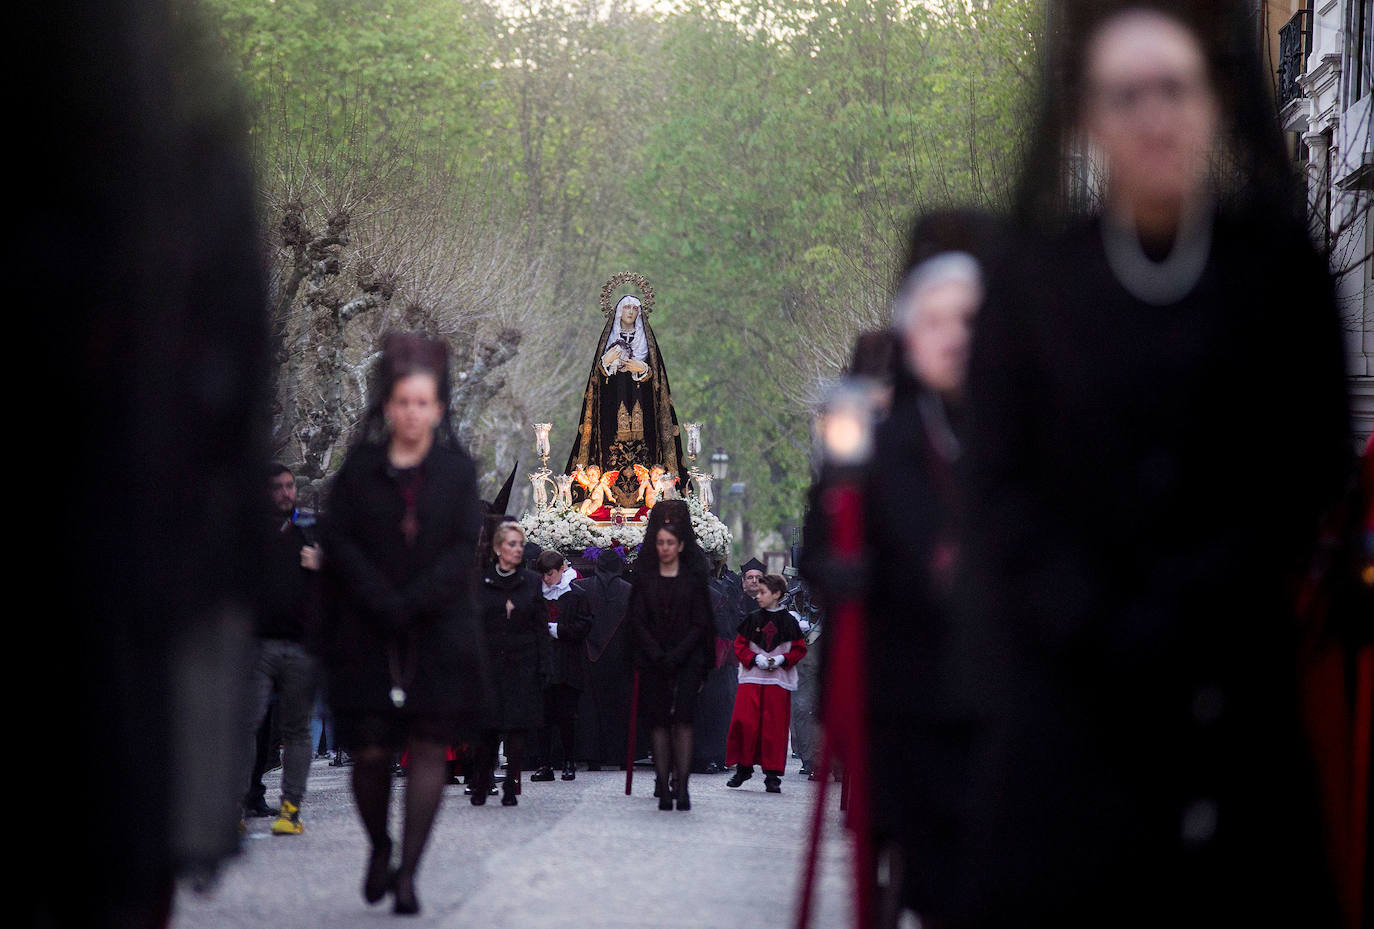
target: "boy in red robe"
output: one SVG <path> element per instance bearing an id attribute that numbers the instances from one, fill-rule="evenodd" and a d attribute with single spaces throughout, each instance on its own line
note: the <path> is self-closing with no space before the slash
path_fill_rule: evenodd
<path id="1" fill-rule="evenodd" d="M 781 793 L 780 782 L 786 763 L 792 694 L 798 683 L 796 665 L 805 656 L 807 648 L 798 617 L 780 605 L 788 588 L 782 575 L 768 574 L 760 581 L 756 597 L 759 607 L 742 620 L 733 647 L 739 662 L 739 683 L 727 738 L 726 763 L 737 767 L 726 785 L 735 789 L 752 777 L 754 764 L 761 765 L 765 775 L 765 787 L 768 792 Z"/>

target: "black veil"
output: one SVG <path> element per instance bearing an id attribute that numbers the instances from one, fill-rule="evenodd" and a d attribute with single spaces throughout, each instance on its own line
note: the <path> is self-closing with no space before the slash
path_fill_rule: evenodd
<path id="1" fill-rule="evenodd" d="M 1042 49 L 1042 91 L 1015 199 L 1015 218 L 1022 229 L 1052 230 L 1077 214 L 1094 212 L 1094 205 L 1072 189 L 1074 172 L 1066 162 L 1066 152 L 1072 149 L 1073 133 L 1086 93 L 1083 71 L 1085 49 L 1091 36 L 1107 19 L 1131 9 L 1158 12 L 1185 25 L 1201 43 L 1224 122 L 1213 174 L 1221 209 L 1265 217 L 1267 223 L 1302 223 L 1303 203 L 1293 167 L 1287 153 L 1259 47 L 1253 9 L 1235 0 L 1049 0 Z"/>

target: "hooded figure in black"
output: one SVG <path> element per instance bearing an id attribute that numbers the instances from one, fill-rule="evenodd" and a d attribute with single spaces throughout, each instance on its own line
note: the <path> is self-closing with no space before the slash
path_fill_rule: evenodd
<path id="1" fill-rule="evenodd" d="M 725 769 L 725 743 L 738 682 L 730 656 L 730 647 L 740 619 L 745 614 L 739 610 L 739 578 L 731 572 L 722 571 L 720 576 L 711 578 L 710 595 L 714 621 L 715 651 L 714 667 L 709 671 L 699 699 L 697 728 L 694 749 L 693 771 L 697 773 L 718 773 Z"/>
<path id="2" fill-rule="evenodd" d="M 585 754 L 594 766 L 623 764 L 628 740 L 628 712 L 634 673 L 630 661 L 632 631 L 624 621 L 632 585 L 621 576 L 625 564 L 613 549 L 607 548 L 599 552 L 593 576 L 576 580 L 573 586 L 582 593 L 592 614 L 592 624 L 585 641 L 588 683 L 582 702 L 583 738 L 591 744 Z"/>
<path id="3" fill-rule="evenodd" d="M 991 280 L 970 366 L 966 567 L 954 674 L 985 725 L 971 761 L 966 902 L 978 925 L 1333 925 L 1334 907 L 1311 767 L 1300 727 L 1291 582 L 1307 565 L 1319 517 L 1343 488 L 1350 452 L 1339 321 L 1328 270 L 1306 237 L 1247 10 L 1235 3 L 1066 3 L 1053 7 L 1046 107 L 1021 193 L 1015 261 Z M 1062 199 L 1063 145 L 1082 139 L 1104 167 L 1101 186 L 1080 216 Z"/>

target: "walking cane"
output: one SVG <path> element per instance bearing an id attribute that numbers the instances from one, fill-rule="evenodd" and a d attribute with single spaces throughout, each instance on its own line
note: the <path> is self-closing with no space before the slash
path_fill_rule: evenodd
<path id="1" fill-rule="evenodd" d="M 634 674 L 629 715 L 627 745 L 625 793 L 629 797 L 632 793 L 632 785 L 637 737 L 637 718 L 640 683 L 640 675 L 637 669 Z"/>

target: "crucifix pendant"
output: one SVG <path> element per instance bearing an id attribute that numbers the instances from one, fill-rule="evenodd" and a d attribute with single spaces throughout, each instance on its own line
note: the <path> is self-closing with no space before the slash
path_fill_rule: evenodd
<path id="1" fill-rule="evenodd" d="M 404 706 L 406 698 L 406 692 L 398 685 L 392 687 L 390 691 L 390 698 L 396 708 L 400 709 Z"/>

